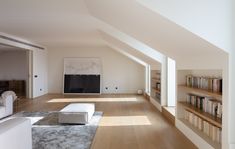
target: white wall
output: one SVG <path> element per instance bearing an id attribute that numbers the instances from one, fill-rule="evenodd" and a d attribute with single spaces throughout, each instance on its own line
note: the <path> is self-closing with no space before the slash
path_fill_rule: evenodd
<path id="1" fill-rule="evenodd" d="M 33 71 L 32 75 L 33 79 L 33 96 L 34 98 L 40 96 L 41 96 L 48 93 L 48 63 L 47 50 L 33 50 L 33 57 L 32 55 L 33 63 Z M 38 77 L 35 77 L 36 76 Z"/>
<path id="2" fill-rule="evenodd" d="M 26 81 L 28 77 L 28 68 L 27 59 L 27 55 L 26 51 L 20 50 L 10 50 L 8 51 L 0 51 L 0 80 L 24 80 Z"/>
<path id="3" fill-rule="evenodd" d="M 234 90 L 235 86 L 235 67 L 235 41 L 234 43 L 235 35 L 235 1 L 233 0 L 233 4 L 231 6 L 233 10 L 233 15 L 231 16 L 232 24 L 231 40 L 233 41 L 232 44 L 233 49 L 231 50 L 229 58 L 229 71 L 228 75 L 229 85 L 229 93 L 228 100 L 229 98 L 228 105 L 228 113 L 229 113 L 228 117 L 229 121 L 228 124 L 229 138 L 228 142 L 230 146 L 230 149 L 234 149 L 235 147 L 235 121 L 234 117 L 235 107 L 234 109 L 235 103 L 235 94 Z"/>
<path id="4" fill-rule="evenodd" d="M 48 77 L 49 93 L 62 93 L 63 77 L 63 59 L 66 57 L 97 57 L 101 58 L 103 71 L 102 74 L 102 93 L 135 93 L 139 89 L 145 89 L 145 69 L 143 65 L 138 64 L 132 60 L 108 47 L 90 47 L 92 48 L 84 47 L 78 48 L 52 48 L 48 49 L 48 63 L 49 69 L 48 67 L 49 72 Z M 115 89 L 116 85 L 118 88 L 117 92 Z M 108 90 L 105 90 L 105 86 L 109 88 Z"/>
<path id="5" fill-rule="evenodd" d="M 231 2 L 234 0 L 196 0 L 198 1 L 190 0 L 179 0 L 175 1 L 169 0 L 137 0 L 142 4 L 172 21 L 181 26 L 196 34 L 217 46 L 227 51 L 232 48 L 230 46 L 231 42 L 230 38 L 231 28 L 231 21 L 232 21 L 230 17 L 232 12 L 231 9 Z"/>
<path id="6" fill-rule="evenodd" d="M 198 69 L 196 70 L 203 69 L 223 69 L 225 65 L 226 61 L 228 61 L 228 57 L 227 53 L 201 53 L 201 55 L 199 56 L 191 56 L 182 55 L 181 57 L 177 57 L 176 60 L 177 65 L 177 69 L 191 69 L 189 70 Z"/>

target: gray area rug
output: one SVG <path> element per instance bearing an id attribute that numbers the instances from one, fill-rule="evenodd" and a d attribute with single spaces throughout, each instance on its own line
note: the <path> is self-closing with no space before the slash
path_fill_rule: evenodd
<path id="1" fill-rule="evenodd" d="M 95 112 L 89 124 L 83 125 L 69 125 L 63 124 L 63 125 L 58 123 L 58 112 L 52 111 L 54 112 L 21 112 L 14 115 L 14 117 L 27 117 L 34 121 L 32 127 L 33 149 L 89 149 L 91 145 L 97 129 L 99 121 L 102 116 L 102 112 Z"/>

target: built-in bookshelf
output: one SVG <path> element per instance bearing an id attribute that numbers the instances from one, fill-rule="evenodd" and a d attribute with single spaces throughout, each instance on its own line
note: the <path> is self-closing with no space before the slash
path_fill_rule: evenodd
<path id="1" fill-rule="evenodd" d="M 161 103 L 161 74 L 159 70 L 152 70 L 151 73 L 151 97 L 156 100 L 160 105 Z"/>
<path id="2" fill-rule="evenodd" d="M 175 125 L 194 142 L 200 148 L 213 148 L 220 149 L 222 140 L 222 114 L 223 112 L 222 107 L 223 103 L 222 94 L 222 71 L 216 70 L 211 71 L 209 70 L 205 70 L 203 75 L 191 73 L 188 71 L 178 73 L 178 81 L 179 79 L 178 88 L 177 116 L 178 124 Z M 201 143 L 197 143 L 199 138 Z M 216 74 L 211 73 L 216 71 Z M 195 70 L 191 72 L 197 72 Z"/>
<path id="3" fill-rule="evenodd" d="M 187 127 L 182 127 L 187 129 L 184 130 L 188 131 L 186 130 L 189 129 L 204 141 L 208 143 L 211 147 L 209 148 L 219 149 L 221 148 L 221 144 L 216 142 L 217 141 L 213 141 L 210 137 L 209 138 L 207 134 L 202 131 L 198 131 L 198 128 L 196 127 L 187 120 L 184 119 L 186 118 L 180 118 L 179 120 L 182 124 L 186 126 Z M 192 136 L 191 137 L 192 139 Z"/>
<path id="4" fill-rule="evenodd" d="M 178 85 L 178 87 L 181 91 L 184 90 L 185 92 L 194 93 L 198 95 L 204 96 L 208 96 L 213 97 L 218 100 L 222 100 L 222 93 L 220 92 L 212 92 L 208 90 L 195 88 L 186 86 L 187 85 Z"/>
<path id="5" fill-rule="evenodd" d="M 161 92 L 160 89 L 158 89 L 154 87 L 152 89 L 154 93 L 159 94 L 160 96 Z"/>
<path id="6" fill-rule="evenodd" d="M 186 111 L 190 112 L 206 121 L 220 128 L 222 128 L 222 118 L 221 118 L 214 116 L 213 115 L 203 111 L 201 109 L 197 108 L 194 106 L 192 106 L 192 105 L 185 102 L 180 102 L 177 104 L 181 104 L 184 107 Z"/>

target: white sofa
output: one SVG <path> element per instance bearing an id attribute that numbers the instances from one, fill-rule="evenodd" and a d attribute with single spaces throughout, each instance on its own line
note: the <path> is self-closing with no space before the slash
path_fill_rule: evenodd
<path id="1" fill-rule="evenodd" d="M 14 99 L 15 97 L 13 95 L 9 94 L 8 95 L 6 91 L 5 95 L 4 92 L 0 98 L 0 119 L 4 118 L 5 117 L 13 114 L 13 105 Z"/>
<path id="2" fill-rule="evenodd" d="M 32 149 L 32 136 L 31 123 L 29 119 L 25 118 L 11 118 L 13 119 L 9 119 L 2 122 L 0 122 L 0 148 L 3 149 Z"/>

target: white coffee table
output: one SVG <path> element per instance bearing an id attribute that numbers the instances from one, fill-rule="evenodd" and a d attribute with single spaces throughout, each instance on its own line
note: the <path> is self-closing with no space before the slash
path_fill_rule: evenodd
<path id="1" fill-rule="evenodd" d="M 74 124 L 85 124 L 89 123 L 89 122 L 93 115 L 95 111 L 95 104 L 93 103 L 72 103 L 63 108 L 59 113 L 58 118 L 59 123 Z"/>

